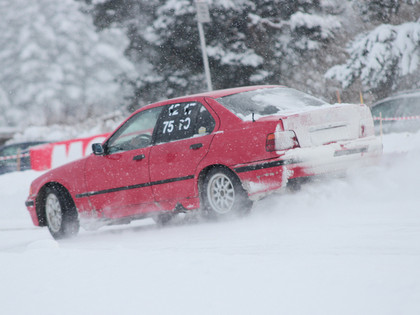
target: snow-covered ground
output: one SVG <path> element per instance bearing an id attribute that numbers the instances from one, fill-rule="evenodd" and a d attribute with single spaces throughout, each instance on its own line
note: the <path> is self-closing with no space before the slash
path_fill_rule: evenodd
<path id="1" fill-rule="evenodd" d="M 274 195 L 256 203 L 251 216 L 229 222 L 184 224 L 158 229 L 152 221 L 146 220 L 123 226 L 103 228 L 94 232 L 81 231 L 78 238 L 56 242 L 50 236 L 47 229 L 33 227 L 24 205 L 30 183 L 38 174 L 31 171 L 0 176 L 0 314 L 247 314 L 302 314 L 306 315 L 387 314 L 420 315 L 420 134 L 401 134 L 384 135 L 384 156 L 379 165 L 359 170 L 346 177 L 308 184 L 299 192 Z"/>

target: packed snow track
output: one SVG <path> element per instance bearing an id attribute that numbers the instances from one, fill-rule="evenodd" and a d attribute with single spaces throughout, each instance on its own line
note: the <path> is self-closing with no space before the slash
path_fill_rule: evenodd
<path id="1" fill-rule="evenodd" d="M 47 228 L 37 228 L 33 226 L 24 204 L 31 180 L 40 174 L 30 171 L 0 175 L 1 208 L 0 213 L 0 314 L 249 314 L 341 314 L 420 314 L 420 203 L 419 186 L 420 164 L 420 134 L 401 133 L 384 136 L 384 156 L 378 165 L 356 170 L 344 177 L 308 183 L 298 192 L 273 195 L 256 203 L 251 214 L 244 218 L 224 222 L 176 224 L 163 228 L 157 227 L 152 220 L 137 221 L 129 225 L 103 228 L 96 231 L 81 231 L 79 237 L 58 242 L 52 239 Z"/>

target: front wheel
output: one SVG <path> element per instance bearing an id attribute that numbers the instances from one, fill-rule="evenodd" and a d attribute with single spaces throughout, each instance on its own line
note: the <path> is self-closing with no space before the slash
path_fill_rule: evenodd
<path id="1" fill-rule="evenodd" d="M 76 208 L 68 193 L 60 189 L 53 187 L 46 188 L 46 195 L 44 208 L 47 225 L 50 232 L 54 239 L 68 238 L 77 234 L 79 230 L 79 222 Z"/>
<path id="2" fill-rule="evenodd" d="M 205 215 L 211 218 L 226 218 L 236 216 L 241 216 L 249 213 L 252 207 L 252 202 L 248 197 L 247 193 L 242 186 L 240 181 L 236 175 L 228 169 L 220 167 L 216 167 L 209 171 L 204 181 L 202 192 L 203 210 Z"/>

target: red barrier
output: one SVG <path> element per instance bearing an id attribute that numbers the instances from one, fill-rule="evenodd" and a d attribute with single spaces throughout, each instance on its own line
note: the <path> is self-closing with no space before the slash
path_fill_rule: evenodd
<path id="1" fill-rule="evenodd" d="M 109 134 L 103 134 L 90 137 L 75 139 L 42 145 L 30 149 L 30 155 L 31 167 L 33 170 L 42 171 L 62 165 L 85 156 L 91 153 L 91 145 L 94 143 L 101 143 L 106 139 Z"/>

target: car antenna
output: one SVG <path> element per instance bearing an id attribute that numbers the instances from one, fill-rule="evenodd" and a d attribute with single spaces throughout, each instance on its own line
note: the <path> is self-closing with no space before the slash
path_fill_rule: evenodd
<path id="1" fill-rule="evenodd" d="M 255 122 L 254 116 L 254 112 L 252 112 L 252 122 Z"/>

